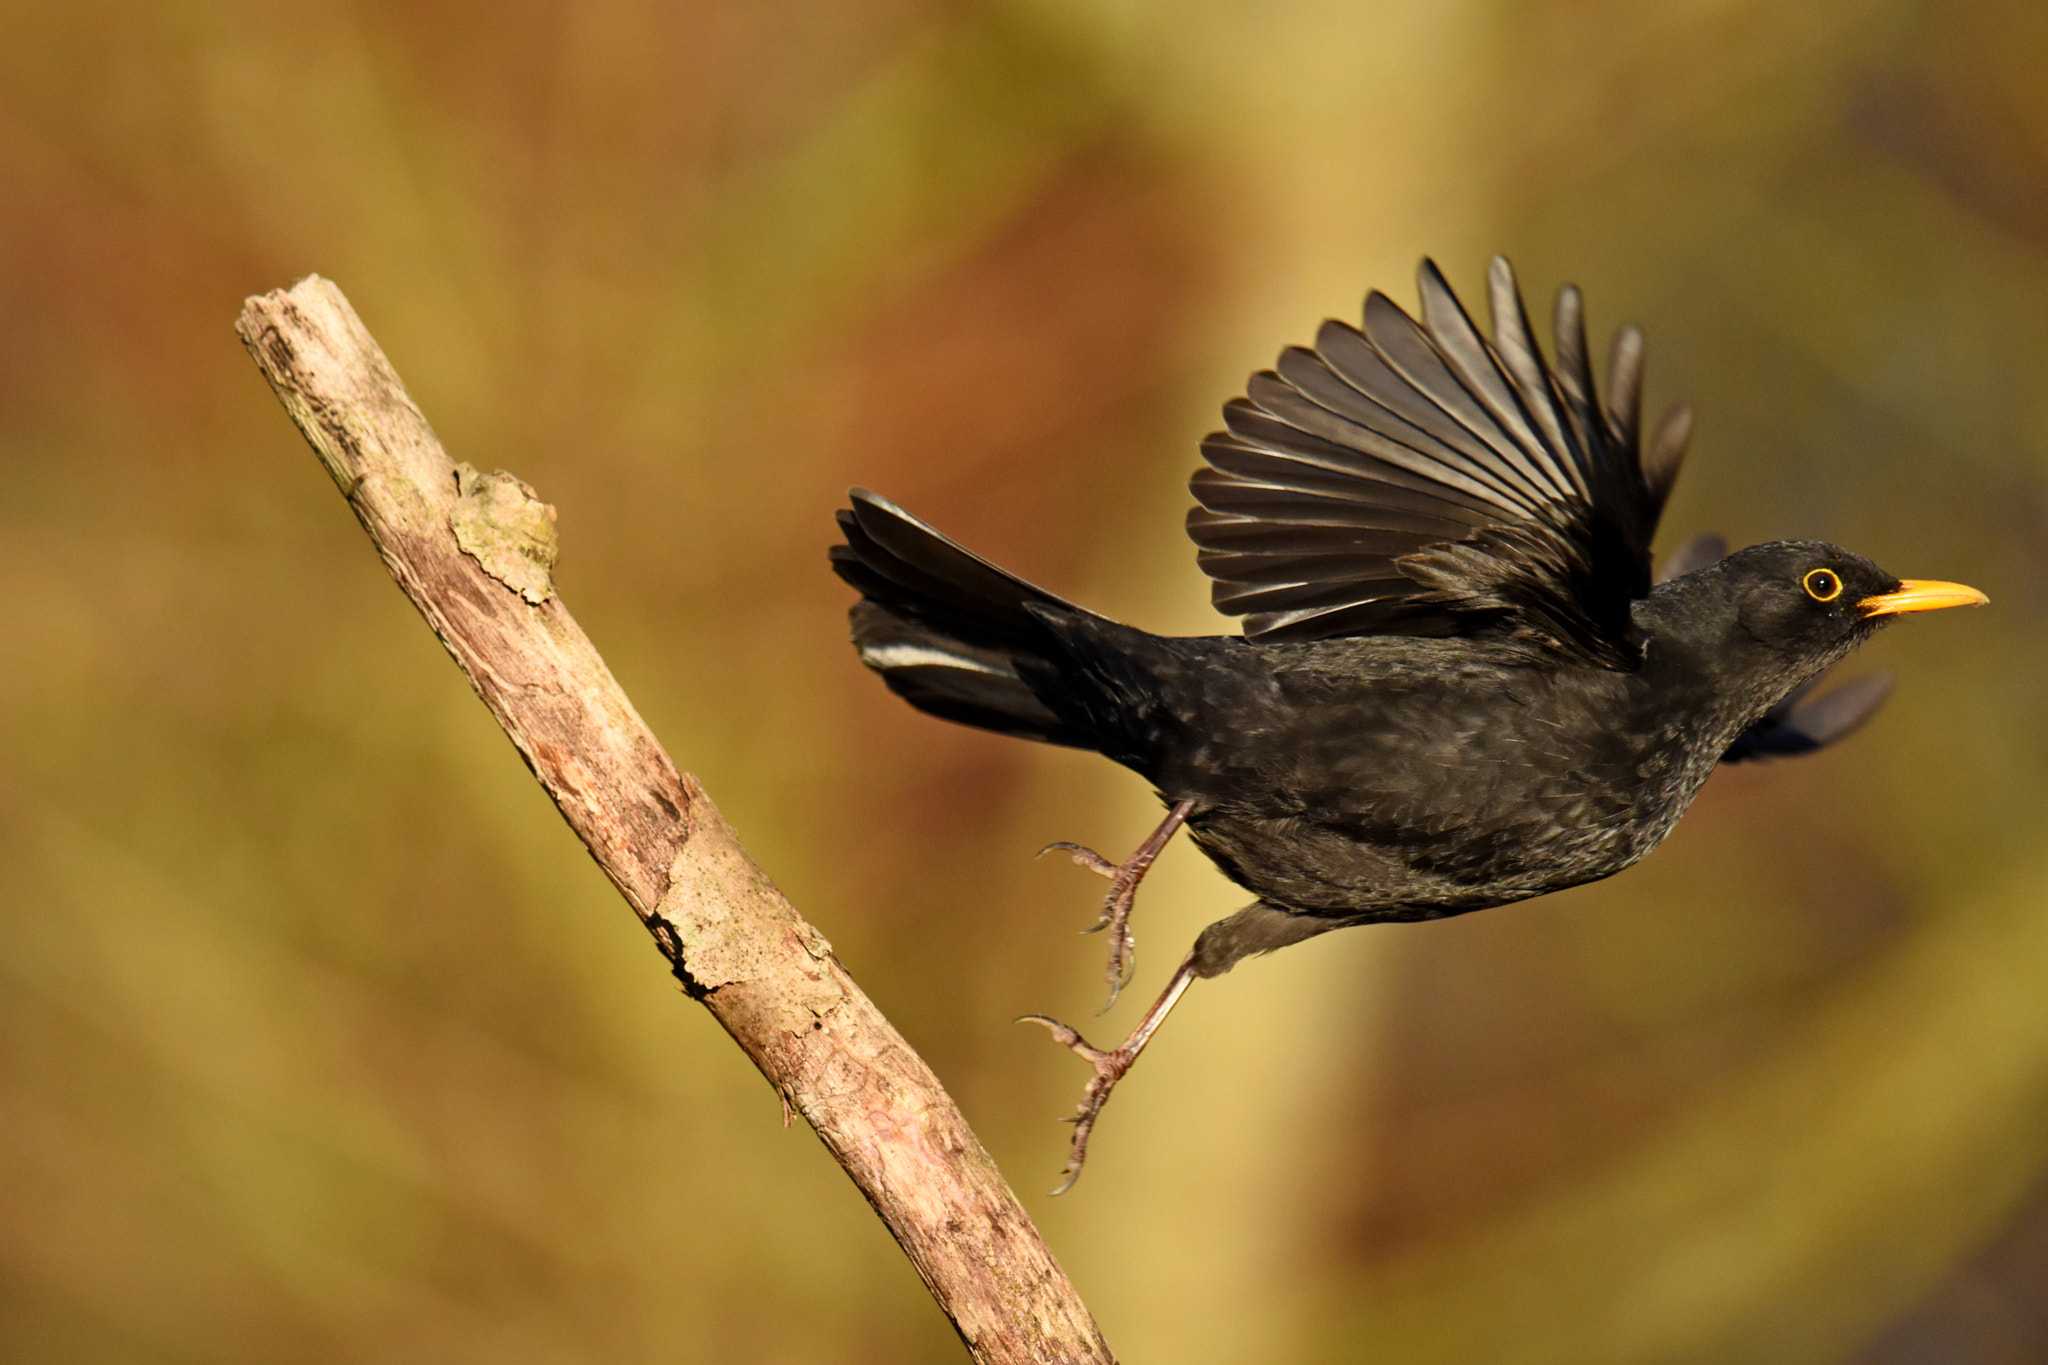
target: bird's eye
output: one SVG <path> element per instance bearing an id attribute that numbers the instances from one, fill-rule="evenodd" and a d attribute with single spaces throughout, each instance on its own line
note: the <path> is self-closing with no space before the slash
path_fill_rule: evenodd
<path id="1" fill-rule="evenodd" d="M 1803 586 L 1808 595 L 1818 602 L 1832 602 L 1842 593 L 1843 584 L 1838 575 L 1829 569 L 1816 569 L 1807 573 L 1802 580 Z"/>

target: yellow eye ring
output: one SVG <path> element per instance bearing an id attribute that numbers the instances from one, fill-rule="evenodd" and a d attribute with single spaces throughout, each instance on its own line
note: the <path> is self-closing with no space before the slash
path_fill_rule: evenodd
<path id="1" fill-rule="evenodd" d="M 1802 579 L 1802 585 L 1810 597 L 1819 602 L 1831 602 L 1840 596 L 1844 585 L 1839 576 L 1830 569 L 1820 568 L 1808 572 Z"/>

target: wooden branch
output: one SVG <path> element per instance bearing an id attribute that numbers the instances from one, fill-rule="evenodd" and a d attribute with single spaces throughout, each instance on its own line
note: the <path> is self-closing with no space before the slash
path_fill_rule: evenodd
<path id="1" fill-rule="evenodd" d="M 448 649 L 590 852 L 647 926 L 689 995 L 706 1005 L 794 1110 L 806 1119 L 889 1227 L 978 1362 L 1112 1362 L 1100 1332 L 999 1172 L 931 1071 L 850 979 L 821 935 L 800 917 L 747 854 L 694 778 L 677 770 L 553 591 L 554 511 L 514 478 L 454 465 L 338 287 L 314 275 L 291 288 L 248 300 L 237 326 L 245 345 L 353 508 L 392 574 Z"/>

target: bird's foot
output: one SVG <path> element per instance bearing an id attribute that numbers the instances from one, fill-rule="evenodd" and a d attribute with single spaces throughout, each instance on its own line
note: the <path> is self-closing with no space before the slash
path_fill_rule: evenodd
<path id="1" fill-rule="evenodd" d="M 1076 863 L 1111 881 L 1098 922 L 1084 933 L 1110 932 L 1110 954 L 1105 976 L 1111 991 L 1101 1013 L 1112 1006 L 1131 977 L 1135 963 L 1134 939 L 1128 927 L 1138 886 L 1167 843 L 1193 810 L 1194 801 L 1185 799 L 1173 805 L 1159 826 L 1127 860 L 1115 863 L 1094 850 L 1075 843 L 1062 841 L 1049 844 L 1039 851 L 1039 856 L 1056 848 L 1067 853 Z"/>
<path id="2" fill-rule="evenodd" d="M 1075 1029 L 1047 1016 L 1031 1015 L 1017 1021 L 1037 1023 L 1047 1028 L 1055 1040 L 1089 1062 L 1094 1072 L 1076 1114 L 1069 1121 L 1075 1125 L 1062 1184 L 1051 1193 L 1058 1195 L 1071 1188 L 1079 1176 L 1096 1119 L 1117 1083 L 1123 1078 L 1188 986 L 1198 977 L 1198 958 L 1191 953 L 1126 1040 L 1115 1049 L 1103 1050 L 1088 1043 Z"/>
<path id="3" fill-rule="evenodd" d="M 1078 1180 L 1096 1119 L 1118 1081 L 1128 1072 L 1143 1045 L 1143 1040 L 1133 1038 L 1116 1049 L 1105 1050 L 1092 1046 L 1073 1028 L 1046 1016 L 1029 1014 L 1017 1022 L 1034 1022 L 1046 1027 L 1055 1040 L 1089 1062 L 1094 1071 L 1076 1114 L 1067 1121 L 1074 1125 L 1068 1160 L 1063 1170 L 1063 1181 L 1050 1193 L 1057 1195 L 1065 1193 Z"/>
<path id="4" fill-rule="evenodd" d="M 1109 932 L 1110 952 L 1105 977 L 1110 987 L 1109 997 L 1100 1012 L 1106 1012 L 1115 1002 L 1135 969 L 1135 947 L 1129 924 L 1138 885 L 1156 854 L 1139 862 L 1137 855 L 1123 863 L 1115 863 L 1094 850 L 1077 844 L 1062 841 L 1047 845 L 1039 854 L 1057 849 L 1068 853 L 1075 863 L 1112 881 L 1098 921 L 1083 933 Z"/>

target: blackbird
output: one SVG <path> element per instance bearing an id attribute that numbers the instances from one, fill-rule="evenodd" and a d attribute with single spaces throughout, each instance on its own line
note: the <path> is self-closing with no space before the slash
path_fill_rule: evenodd
<path id="1" fill-rule="evenodd" d="M 1077 1177 L 1101 1107 L 1187 986 L 1260 954 L 1348 925 L 1430 919 L 1502 905 L 1613 875 L 1663 840 L 1718 762 L 1813 750 L 1855 727 L 1884 695 L 1872 681 L 1807 702 L 1805 687 L 1897 614 L 1987 601 L 1961 584 L 1899 579 L 1861 556 L 1818 541 L 1771 542 L 1726 555 L 1713 537 L 1682 550 L 1665 581 L 1653 583 L 1649 547 L 1689 435 L 1689 412 L 1677 406 L 1641 441 L 1642 340 L 1633 327 L 1617 333 L 1602 405 L 1589 366 L 1580 293 L 1566 285 L 1555 302 L 1553 368 L 1535 344 L 1510 265 L 1496 257 L 1487 276 L 1493 338 L 1483 337 L 1431 261 L 1421 263 L 1419 321 L 1377 291 L 1366 297 L 1362 328 L 1327 320 L 1311 348 L 1290 348 L 1224 409 L 1225 429 L 1204 440 L 1187 525 L 1220 612 L 1243 617 L 1243 637 L 1163 638 L 1094 614 L 996 568 L 882 498 L 854 488 L 830 561 L 861 597 L 850 613 L 859 658 L 912 706 L 950 721 L 1104 754 L 1150 780 L 1170 811 L 1154 834 L 1122 864 L 1075 845 L 1057 845 L 1113 881 L 1099 926 L 1110 930 L 1112 992 L 1131 970 L 1128 918 L 1137 882 L 1179 826 L 1255 903 L 1208 927 L 1125 1043 L 1098 1049 L 1065 1024 L 1031 1015 L 1095 1068 L 1076 1117 L 1063 1191 Z"/>

